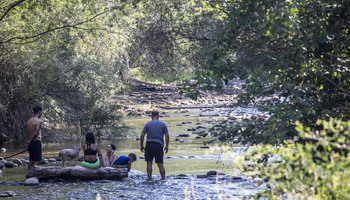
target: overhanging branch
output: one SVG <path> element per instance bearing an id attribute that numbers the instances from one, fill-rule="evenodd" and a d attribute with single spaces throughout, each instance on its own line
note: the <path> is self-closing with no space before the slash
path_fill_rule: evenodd
<path id="1" fill-rule="evenodd" d="M 9 39 L 5 41 L 0 41 L 0 45 L 2 43 L 8 43 L 14 40 L 23 40 L 34 39 L 44 35 L 50 32 L 51 32 L 62 29 L 71 28 L 75 28 L 80 25 L 84 24 L 91 21 L 99 16 L 108 12 L 107 10 L 96 15 L 85 21 L 83 21 L 73 25 L 66 25 L 50 29 L 47 30 L 38 34 L 30 36 L 20 37 L 14 37 Z"/>
<path id="2" fill-rule="evenodd" d="M 25 1 L 26 0 L 20 0 L 16 2 L 10 5 L 10 6 L 5 12 L 0 19 L 0 22 L 3 20 L 10 11 L 11 10 L 15 7 L 19 5 Z"/>

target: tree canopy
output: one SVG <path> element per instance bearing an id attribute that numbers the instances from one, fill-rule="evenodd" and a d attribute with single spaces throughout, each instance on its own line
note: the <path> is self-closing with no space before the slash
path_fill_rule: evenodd
<path id="1" fill-rule="evenodd" d="M 268 120 L 258 120 L 253 123 L 247 122 L 242 126 L 225 125 L 221 134 L 217 134 L 223 141 L 232 140 L 237 135 L 242 136 L 240 140 L 278 143 L 299 136 L 295 130 L 295 124 L 297 120 L 308 126 L 313 126 L 317 119 L 340 118 L 344 120 L 349 120 L 350 114 L 350 86 L 349 81 L 350 51 L 349 47 L 350 41 L 350 5 L 348 1 L 238 1 L 227 1 L 226 7 L 216 6 L 214 11 L 224 14 L 223 25 L 215 34 L 217 41 L 215 49 L 210 52 L 202 70 L 198 74 L 198 85 L 206 84 L 209 89 L 214 82 L 219 86 L 231 79 L 238 77 L 245 80 L 244 92 L 241 96 L 241 103 L 256 103 L 262 111 L 267 111 L 270 116 Z"/>
<path id="2" fill-rule="evenodd" d="M 123 84 L 130 77 L 151 81 L 181 81 L 195 79 L 197 83 L 188 88 L 188 95 L 194 97 L 198 94 L 198 89 L 221 89 L 230 79 L 239 78 L 245 81 L 244 92 L 239 99 L 243 104 L 256 103 L 262 111 L 270 112 L 268 120 L 259 119 L 253 123 L 244 121 L 242 127 L 228 123 L 214 133 L 223 141 L 231 141 L 239 136 L 240 140 L 245 142 L 254 140 L 278 143 L 284 140 L 299 137 L 294 124 L 297 120 L 311 127 L 317 119 L 340 118 L 344 120 L 349 119 L 349 31 L 350 19 L 349 2 L 345 0 L 337 1 L 280 1 L 202 0 L 180 1 L 123 0 L 119 1 L 83 0 L 62 1 L 58 0 L 35 1 L 17 0 L 5 0 L 0 5 L 0 29 L 1 123 L 0 129 L 2 139 L 23 135 L 23 123 L 30 115 L 30 108 L 36 104 L 40 104 L 47 109 L 47 119 L 53 127 L 78 127 L 79 132 L 93 128 L 100 130 L 119 117 L 111 100 L 116 92 L 124 90 Z"/>

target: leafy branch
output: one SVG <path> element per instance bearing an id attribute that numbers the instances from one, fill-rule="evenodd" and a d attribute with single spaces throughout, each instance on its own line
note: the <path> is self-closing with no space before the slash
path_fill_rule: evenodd
<path id="1" fill-rule="evenodd" d="M 14 37 L 4 41 L 0 41 L 0 45 L 2 43 L 9 43 L 14 40 L 25 40 L 34 39 L 42 36 L 46 34 L 57 30 L 69 28 L 76 28 L 80 25 L 82 25 L 93 20 L 98 17 L 110 11 L 107 11 L 109 10 L 102 12 L 92 17 L 87 20 L 83 21 L 73 25 L 66 25 L 54 28 L 52 28 L 42 32 L 35 35 L 29 36 L 19 37 Z"/>
<path id="2" fill-rule="evenodd" d="M 12 9 L 17 6 L 24 2 L 26 0 L 20 0 L 16 2 L 15 2 L 12 4 L 10 6 L 5 12 L 0 19 L 0 23 Z"/>

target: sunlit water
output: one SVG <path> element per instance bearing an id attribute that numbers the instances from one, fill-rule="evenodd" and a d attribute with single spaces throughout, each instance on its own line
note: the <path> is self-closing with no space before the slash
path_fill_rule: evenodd
<path id="1" fill-rule="evenodd" d="M 138 138 L 145 123 L 151 119 L 147 117 L 136 117 L 125 119 L 125 123 L 132 127 L 128 132 L 123 134 L 125 137 L 108 141 L 104 140 L 98 141 L 104 152 L 107 144 L 112 143 L 117 146 L 116 155 L 126 155 L 131 152 L 137 153 L 138 161 L 134 162 L 129 177 L 121 181 L 73 181 L 56 180 L 41 181 L 39 186 L 23 186 L 26 168 L 3 169 L 3 180 L 8 180 L 0 185 L 0 190 L 14 190 L 17 194 L 16 199 L 238 199 L 255 194 L 262 189 L 265 185 L 256 186 L 256 182 L 239 170 L 245 147 L 227 147 L 216 144 L 210 145 L 210 149 L 202 149 L 203 142 L 211 138 L 195 139 L 195 135 L 191 135 L 192 131 L 187 131 L 188 128 L 194 128 L 198 126 L 208 127 L 227 114 L 227 110 L 223 109 L 203 111 L 198 109 L 189 112 L 173 111 L 166 117 L 159 119 L 166 122 L 171 136 L 169 153 L 165 155 L 164 164 L 167 175 L 166 180 L 161 181 L 157 166 L 153 164 L 153 181 L 147 181 L 146 164 L 143 159 L 144 155 L 140 151 Z M 57 156 L 60 149 L 71 148 L 75 145 L 82 145 L 83 140 L 75 141 L 70 140 L 59 143 L 43 143 L 43 156 L 48 158 Z M 210 170 L 217 170 L 225 175 L 202 178 L 199 175 L 204 175 Z M 257 110 L 240 108 L 237 114 L 255 114 Z M 199 117 L 205 112 L 212 112 L 219 113 L 221 117 Z M 174 139 L 181 133 L 189 133 L 190 137 L 181 138 L 181 142 Z M 18 151 L 24 147 L 11 148 L 7 155 Z M 23 176 L 21 180 L 11 181 L 11 176 Z M 23 154 L 17 158 L 23 158 Z"/>

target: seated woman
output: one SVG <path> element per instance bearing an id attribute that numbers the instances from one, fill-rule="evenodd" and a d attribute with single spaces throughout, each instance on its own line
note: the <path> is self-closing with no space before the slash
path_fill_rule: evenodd
<path id="1" fill-rule="evenodd" d="M 101 151 L 98 145 L 98 144 L 95 143 L 95 138 L 93 133 L 87 133 L 86 136 L 86 144 L 83 145 L 84 156 L 84 160 L 82 162 L 82 166 L 93 169 L 99 168 L 100 166 L 104 166 L 104 162 Z M 95 155 L 98 154 L 98 157 Z"/>
<path id="2" fill-rule="evenodd" d="M 114 154 L 114 150 L 116 150 L 116 147 L 112 144 L 108 144 L 106 150 L 107 153 L 103 155 L 104 163 L 105 163 L 105 167 L 111 167 L 113 163 L 118 157 L 118 156 Z"/>

